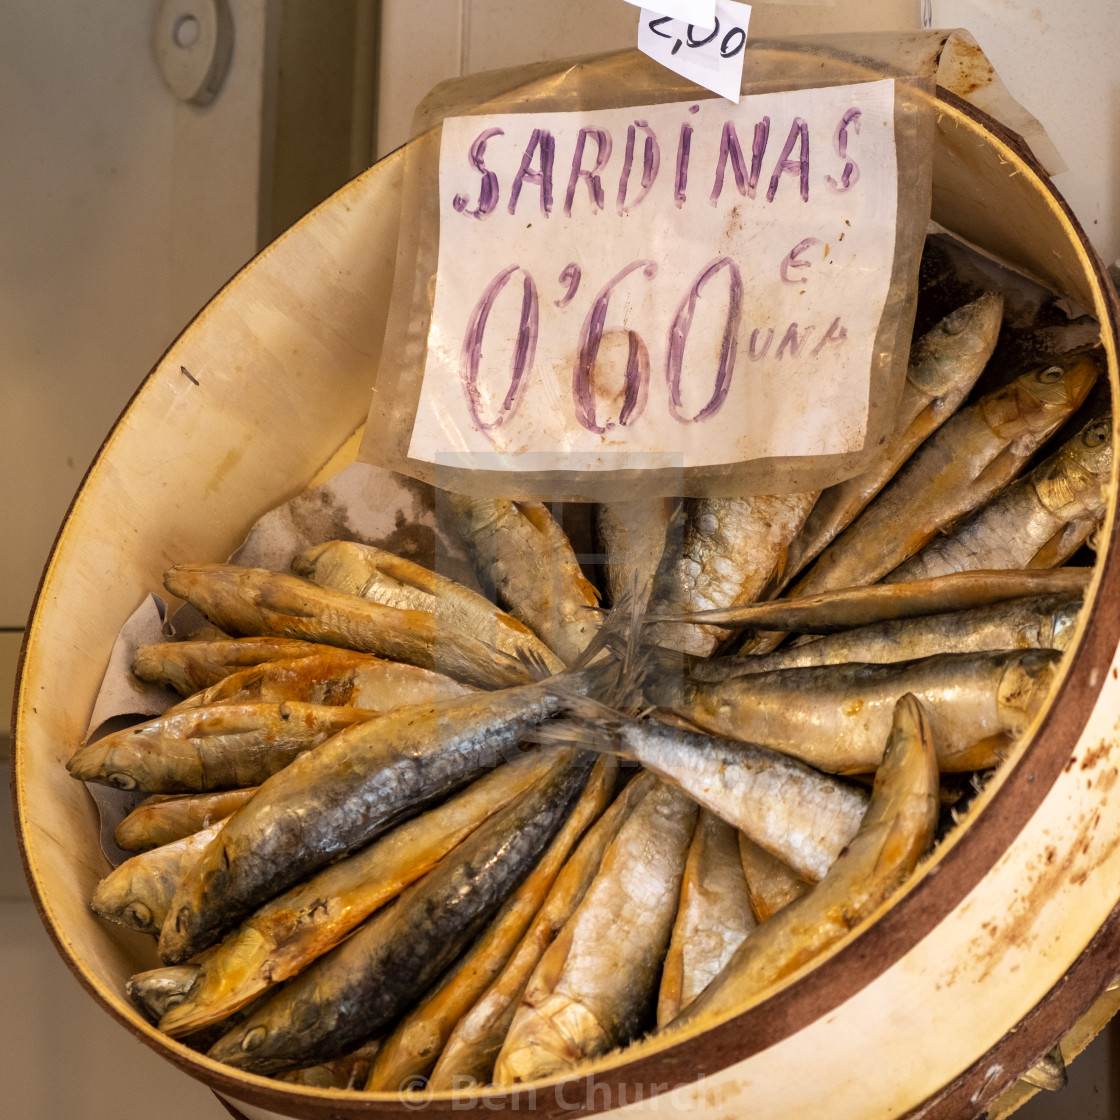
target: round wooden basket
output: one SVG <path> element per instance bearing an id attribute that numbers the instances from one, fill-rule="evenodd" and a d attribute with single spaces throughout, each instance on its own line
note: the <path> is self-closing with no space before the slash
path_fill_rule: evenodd
<path id="1" fill-rule="evenodd" d="M 514 1093 L 413 1100 L 291 1086 L 230 1070 L 157 1033 L 124 998 L 125 979 L 153 962 L 151 940 L 110 929 L 90 912 L 87 900 L 105 870 L 94 803 L 63 766 L 82 737 L 114 637 L 141 597 L 174 561 L 225 559 L 260 514 L 301 490 L 364 419 L 389 303 L 404 160 L 398 151 L 341 190 L 248 265 L 200 313 L 151 372 L 103 445 L 63 524 L 42 580 L 24 648 L 15 715 L 13 782 L 23 859 L 42 918 L 67 964 L 114 1019 L 248 1116 L 322 1118 L 510 1108 L 548 1115 L 643 1108 L 663 1115 L 828 1118 L 977 1116 L 1081 1019 L 1080 1046 L 1111 1012 L 1098 998 L 1120 967 L 1120 805 L 1117 730 L 1120 707 L 1120 574 L 1112 503 L 1088 610 L 1056 694 L 1024 746 L 984 792 L 968 828 L 959 830 L 894 904 L 815 967 L 724 1025 L 634 1061 L 624 1054 L 589 1066 L 577 1079 Z M 1101 322 L 1112 391 L 1117 393 L 1117 300 L 1086 237 L 1031 156 L 1014 137 L 951 94 L 941 93 L 936 131 L 934 219 L 1092 310 Z"/>

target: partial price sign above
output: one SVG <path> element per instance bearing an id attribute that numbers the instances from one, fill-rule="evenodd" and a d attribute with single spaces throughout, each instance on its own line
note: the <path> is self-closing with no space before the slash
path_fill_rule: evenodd
<path id="1" fill-rule="evenodd" d="M 750 5 L 729 0 L 716 0 L 711 23 L 698 23 L 671 17 L 643 7 L 638 30 L 638 48 L 647 55 L 676 73 L 735 102 L 739 102 L 750 12 Z"/>
<path id="2" fill-rule="evenodd" d="M 659 456 L 692 468 L 778 457 L 844 454 L 864 448 L 875 336 L 888 291 L 896 236 L 897 175 L 894 133 L 894 83 L 888 81 L 747 96 L 738 106 L 719 99 L 566 113 L 525 113 L 449 118 L 441 127 L 438 265 L 420 398 L 409 449 L 411 458 L 431 463 L 470 460 L 489 469 L 595 471 L 647 466 Z"/>

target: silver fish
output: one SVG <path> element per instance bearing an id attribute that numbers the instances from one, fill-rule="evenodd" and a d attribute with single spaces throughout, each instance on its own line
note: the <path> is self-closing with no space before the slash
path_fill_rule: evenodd
<path id="1" fill-rule="evenodd" d="M 160 954 L 169 963 L 179 963 L 217 940 L 223 930 L 302 877 L 375 838 L 397 822 L 476 777 L 511 753 L 528 730 L 561 708 L 562 702 L 547 682 L 425 705 L 401 708 L 360 725 L 360 734 L 339 734 L 265 782 L 254 798 L 230 818 L 220 842 L 210 846 L 177 891 L 170 918 L 161 933 Z"/>
<path id="2" fill-rule="evenodd" d="M 928 709 L 940 765 L 946 771 L 982 769 L 996 765 L 1026 731 L 1049 697 L 1062 655 L 1054 650 L 1035 649 L 976 654 L 949 654 L 890 665 L 848 664 L 777 670 L 713 683 L 667 679 L 647 686 L 652 698 L 710 732 L 764 744 L 833 773 L 870 772 L 878 767 L 893 709 L 901 694 L 914 693 Z"/>
<path id="3" fill-rule="evenodd" d="M 248 1072 L 267 1074 L 336 1058 L 385 1028 L 450 965 L 491 917 L 548 845 L 583 788 L 591 768 L 591 756 L 579 756 L 558 767 L 511 806 L 480 827 L 430 873 L 403 893 L 394 905 L 358 929 L 353 935 L 274 995 L 242 1025 L 216 1042 L 208 1056 Z"/>
<path id="4" fill-rule="evenodd" d="M 895 430 L 876 456 L 875 462 L 859 475 L 824 490 L 799 533 L 790 544 L 783 576 L 769 592 L 769 598 L 778 593 L 830 543 L 868 504 L 923 441 L 955 412 L 972 388 L 994 350 L 1002 320 L 1003 300 L 999 293 L 988 293 L 950 313 L 917 341 L 911 351 L 906 380 L 898 410 Z"/>
<path id="5" fill-rule="evenodd" d="M 762 495 L 738 499 L 722 498 L 686 499 L 678 516 L 683 518 L 681 550 L 668 549 L 658 570 L 649 606 L 651 641 L 698 656 L 708 656 L 721 640 L 721 631 L 710 626 L 692 625 L 667 627 L 655 624 L 657 615 L 736 606 L 755 600 L 784 560 L 786 548 L 805 521 L 817 497 L 817 491 L 785 495 Z"/>
<path id="6" fill-rule="evenodd" d="M 1112 465 L 1111 414 L 1091 420 L 1079 433 L 1020 481 L 1011 485 L 885 577 L 885 582 L 894 583 L 968 570 L 1018 568 L 1050 568 L 1063 564 L 1103 521 L 1107 508 L 1107 491 Z"/>

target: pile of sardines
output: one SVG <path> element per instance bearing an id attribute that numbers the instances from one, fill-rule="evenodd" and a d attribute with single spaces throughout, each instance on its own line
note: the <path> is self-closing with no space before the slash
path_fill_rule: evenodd
<path id="1" fill-rule="evenodd" d="M 156 935 L 163 966 L 132 977 L 127 993 L 162 1031 L 238 1069 L 299 1083 L 390 1092 L 423 1079 L 436 1091 L 565 1075 L 588 1058 L 733 1015 L 811 961 L 888 900 L 945 831 L 947 814 L 1001 762 L 1045 703 L 1089 581 L 1089 564 L 1066 565 L 1103 523 L 1111 456 L 1111 416 L 1089 399 L 1104 364 L 1095 350 L 1072 351 L 983 394 L 971 392 L 997 341 L 1003 301 L 988 293 L 948 315 L 914 345 L 895 431 L 865 473 L 818 493 L 624 503 L 596 512 L 609 614 L 547 505 L 447 496 L 485 595 L 370 545 L 332 540 L 296 556 L 290 574 L 226 565 L 181 565 L 166 572 L 165 587 L 211 620 L 211 637 L 140 648 L 134 674 L 175 688 L 184 699 L 162 716 L 82 746 L 68 764 L 73 777 L 151 794 L 117 828 L 117 843 L 138 853 L 100 882 L 91 905 L 105 919 Z"/>

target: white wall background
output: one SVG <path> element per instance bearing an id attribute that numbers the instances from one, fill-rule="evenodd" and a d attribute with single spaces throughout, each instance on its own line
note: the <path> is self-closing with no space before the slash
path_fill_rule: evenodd
<path id="1" fill-rule="evenodd" d="M 179 104 L 163 86 L 151 56 L 150 37 L 158 0 L 3 0 L 0 9 L 0 311 L 0 504 L 6 532 L 0 567 L 0 695 L 10 695 L 20 635 L 49 546 L 82 474 L 119 412 L 161 352 L 216 289 L 255 251 L 258 222 L 262 64 L 272 0 L 232 0 L 237 36 L 232 69 L 219 99 L 205 111 Z M 70 977 L 37 921 L 23 884 L 9 825 L 0 835 L 0 1040 L 2 1113 L 25 1120 L 226 1116 L 210 1095 L 115 1026 Z M 1015 96 L 1042 121 L 1072 169 L 1056 180 L 1107 261 L 1120 257 L 1120 70 L 1120 39 L 1113 0 L 1076 0 L 1060 5 L 1027 0 L 932 0 L 932 24 L 972 29 Z M 439 80 L 495 67 L 631 45 L 639 13 L 623 0 L 383 0 L 376 141 L 379 155 L 405 141 L 415 103 Z M 921 0 L 839 0 L 833 5 L 757 5 L 751 25 L 755 33 L 920 26 Z M 1115 1114 L 1105 1041 L 1075 1067 L 1073 1089 L 1030 1105 L 1033 1114 L 1097 1120 Z"/>

